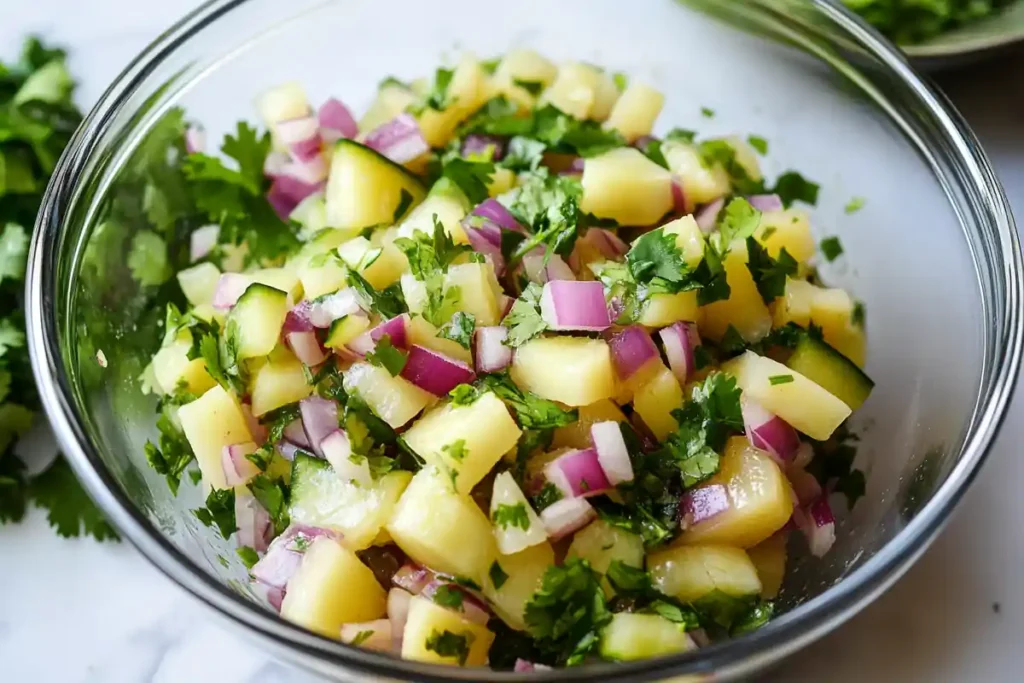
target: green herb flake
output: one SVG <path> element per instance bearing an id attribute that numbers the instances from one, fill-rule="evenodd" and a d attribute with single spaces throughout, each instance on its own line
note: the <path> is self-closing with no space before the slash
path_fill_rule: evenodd
<path id="1" fill-rule="evenodd" d="M 768 151 L 768 143 L 766 139 L 762 137 L 754 135 L 750 135 L 747 139 L 748 144 L 762 156 L 767 155 Z"/>
<path id="2" fill-rule="evenodd" d="M 448 585 L 441 585 L 436 590 L 433 596 L 434 602 L 443 607 L 456 611 L 463 611 L 463 607 L 464 595 L 462 591 Z"/>
<path id="3" fill-rule="evenodd" d="M 715 114 L 714 110 L 707 107 L 701 107 L 701 115 L 706 118 L 714 118 Z"/>
<path id="4" fill-rule="evenodd" d="M 471 349 L 473 337 L 476 326 L 475 316 L 470 313 L 460 312 L 456 312 L 453 316 L 449 323 L 440 329 L 437 335 L 438 337 L 448 339 L 457 343 L 467 350 Z"/>
<path id="5" fill-rule="evenodd" d="M 540 310 L 540 300 L 542 289 L 537 283 L 531 283 L 516 300 L 503 323 L 508 330 L 508 335 L 505 342 L 506 345 L 515 348 L 538 336 L 547 329 L 547 323 L 543 320 Z"/>
<path id="6" fill-rule="evenodd" d="M 678 425 L 677 430 L 666 439 L 666 447 L 676 462 L 682 476 L 683 486 L 689 488 L 714 475 L 718 470 L 720 459 L 719 455 L 729 435 L 743 430 L 743 422 L 740 404 L 740 391 L 734 378 L 721 372 L 713 372 L 701 383 L 693 387 L 690 400 L 683 408 L 674 410 L 672 414 Z"/>
<path id="7" fill-rule="evenodd" d="M 843 209 L 846 214 L 853 214 L 862 209 L 865 205 L 867 200 L 864 197 L 856 196 L 850 199 Z"/>
<path id="8" fill-rule="evenodd" d="M 509 577 L 509 575 L 505 572 L 497 561 L 494 561 L 490 567 L 489 574 L 492 584 L 496 590 L 500 590 L 503 585 L 505 584 Z"/>
<path id="9" fill-rule="evenodd" d="M 471 646 L 475 639 L 474 635 L 469 632 L 458 634 L 447 630 L 439 631 L 435 628 L 425 644 L 426 649 L 436 653 L 439 657 L 456 659 L 460 666 L 464 665 L 469 655 Z"/>
<path id="10" fill-rule="evenodd" d="M 392 345 L 390 335 L 384 334 L 377 341 L 374 350 L 366 354 L 366 360 L 376 366 L 385 368 L 392 377 L 398 376 L 404 368 L 408 358 L 405 353 Z"/>
<path id="11" fill-rule="evenodd" d="M 495 525 L 507 530 L 509 526 L 522 529 L 524 532 L 530 528 L 530 520 L 525 503 L 520 502 L 514 505 L 500 504 L 496 507 L 492 516 L 492 520 Z"/>
<path id="12" fill-rule="evenodd" d="M 776 375 L 768 377 L 770 385 L 774 386 L 786 384 L 794 382 L 794 376 L 790 374 L 786 374 L 784 375 Z"/>
<path id="13" fill-rule="evenodd" d="M 544 88 L 544 83 L 540 81 L 530 81 L 519 79 L 514 79 L 513 81 L 514 85 L 526 90 L 529 94 L 535 97 L 539 95 Z"/>
<path id="14" fill-rule="evenodd" d="M 465 445 L 465 439 L 458 439 L 442 447 L 441 451 L 453 460 L 460 462 L 465 460 L 469 453 Z"/>
<path id="15" fill-rule="evenodd" d="M 242 546 L 236 549 L 236 553 L 247 569 L 251 569 L 259 560 L 258 552 L 249 546 Z"/>
<path id="16" fill-rule="evenodd" d="M 360 630 L 356 635 L 349 644 L 353 646 L 360 646 L 368 640 L 374 635 L 376 631 L 372 630 Z"/>
<path id="17" fill-rule="evenodd" d="M 206 507 L 193 509 L 193 513 L 200 522 L 208 527 L 216 526 L 225 539 L 229 538 L 236 530 L 235 509 L 234 511 L 235 497 L 234 488 L 219 489 L 213 488 L 206 499 Z"/>
<path id="18" fill-rule="evenodd" d="M 794 171 L 789 171 L 780 176 L 777 180 L 772 192 L 778 195 L 787 208 L 797 201 L 800 201 L 814 207 L 817 203 L 820 186 Z"/>
<path id="19" fill-rule="evenodd" d="M 780 249 L 778 257 L 773 259 L 759 242 L 752 237 L 748 237 L 746 241 L 748 254 L 747 267 L 764 302 L 768 305 L 777 298 L 783 296 L 785 292 L 786 280 L 797 275 L 799 264 L 788 252 L 784 247 Z"/>
<path id="20" fill-rule="evenodd" d="M 568 666 L 578 665 L 596 648 L 601 630 L 613 617 L 607 607 L 599 575 L 586 560 L 571 557 L 561 567 L 555 566 L 549 567 L 543 577 L 541 586 L 527 603 L 524 614 L 527 630 L 542 650 Z"/>
<path id="21" fill-rule="evenodd" d="M 820 243 L 820 249 L 823 255 L 828 262 L 832 262 L 833 261 L 843 254 L 844 251 L 840 240 L 837 236 L 831 236 L 823 239 Z"/>
<path id="22" fill-rule="evenodd" d="M 481 388 L 492 391 L 507 404 L 514 409 L 517 424 L 523 429 L 532 430 L 543 430 L 566 426 L 579 420 L 579 413 L 577 409 L 566 409 L 555 402 L 541 397 L 531 392 L 520 390 L 506 372 L 489 374 L 482 377 L 479 383 Z"/>

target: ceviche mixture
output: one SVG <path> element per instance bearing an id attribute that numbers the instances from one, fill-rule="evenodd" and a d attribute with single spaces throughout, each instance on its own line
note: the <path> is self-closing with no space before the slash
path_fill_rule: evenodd
<path id="1" fill-rule="evenodd" d="M 519 50 L 487 63 L 469 57 L 421 82 L 387 79 L 360 121 L 336 98 L 314 108 L 298 84 L 277 86 L 258 99 L 265 135 L 243 123 L 222 145 L 224 159 L 205 153 L 202 130 L 190 128 L 184 172 L 213 224 L 192 234 L 192 265 L 176 275 L 188 307 L 168 306 L 164 338 L 143 379 L 160 397 L 159 442 L 147 444 L 147 455 L 175 487 L 194 455 L 207 499 L 197 518 L 237 541 L 239 556 L 281 617 L 343 643 L 423 662 L 527 671 L 600 659 L 624 661 L 682 652 L 759 627 L 769 619 L 785 573 L 788 545 L 822 556 L 835 541 L 834 493 L 854 501 L 865 489 L 845 422 L 873 390 L 864 365 L 863 308 L 844 291 L 822 286 L 808 214 L 792 203 L 814 204 L 819 187 L 793 171 L 767 183 L 757 162 L 769 144 L 760 137 L 705 139 L 681 128 L 651 137 L 664 96 L 650 87 L 584 63 L 554 64 L 532 51 Z M 820 245 L 828 261 L 842 252 L 836 237 Z"/>

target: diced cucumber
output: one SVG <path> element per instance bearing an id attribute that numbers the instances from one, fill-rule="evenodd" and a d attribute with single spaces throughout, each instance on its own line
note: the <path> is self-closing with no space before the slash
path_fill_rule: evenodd
<path id="1" fill-rule="evenodd" d="M 328 348 L 339 350 L 356 337 L 369 329 L 370 324 L 368 318 L 363 315 L 347 315 L 332 322 L 327 335 L 326 340 L 324 345 Z"/>
<path id="2" fill-rule="evenodd" d="M 462 190 L 450 178 L 442 177 L 431 188 L 425 201 L 413 211 L 401 225 L 397 234 L 402 237 L 415 238 L 417 231 L 429 235 L 433 234 L 435 217 L 443 226 L 447 234 L 458 244 L 466 244 L 469 240 L 460 223 L 472 207 Z"/>
<path id="3" fill-rule="evenodd" d="M 357 229 L 382 224 L 394 224 L 397 210 L 405 195 L 411 196 L 412 205 L 418 204 L 426 194 L 424 187 L 416 176 L 373 150 L 352 140 L 342 139 L 337 144 L 334 150 L 326 193 L 327 224 L 331 227 L 343 229 Z"/>
<path id="4" fill-rule="evenodd" d="M 237 346 L 237 356 L 239 360 L 264 356 L 270 353 L 277 344 L 288 309 L 288 295 L 282 291 L 261 283 L 254 283 L 249 286 L 241 296 L 228 317 L 227 328 Z"/>
<path id="5" fill-rule="evenodd" d="M 601 632 L 600 653 L 603 658 L 618 661 L 630 661 L 651 658 L 685 651 L 693 647 L 693 642 L 680 626 L 657 614 L 619 613 L 613 615 L 612 620 Z"/>
<path id="6" fill-rule="evenodd" d="M 875 383 L 852 361 L 825 342 L 808 335 L 803 335 L 786 365 L 819 385 L 848 405 L 851 410 L 857 410 L 869 396 Z"/>
<path id="7" fill-rule="evenodd" d="M 194 306 L 198 306 L 211 303 L 215 291 L 220 280 L 221 272 L 213 263 L 205 262 L 180 271 L 177 275 L 178 282 L 187 300 Z"/>
<path id="8" fill-rule="evenodd" d="M 327 461 L 298 452 L 292 464 L 291 487 L 289 511 L 292 522 L 334 529 L 344 534 L 343 545 L 353 550 L 361 550 L 370 546 L 390 516 L 398 500 L 411 478 L 411 473 L 404 471 L 394 471 L 376 480 L 369 486 L 361 486 L 341 478 Z"/>

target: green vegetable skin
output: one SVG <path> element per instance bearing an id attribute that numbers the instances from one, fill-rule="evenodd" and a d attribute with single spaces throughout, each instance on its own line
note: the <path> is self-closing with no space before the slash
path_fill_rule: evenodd
<path id="1" fill-rule="evenodd" d="M 326 218 L 281 220 L 268 206 L 263 168 L 271 135 L 240 122 L 216 155 L 192 154 L 164 173 L 182 182 L 173 214 L 180 231 L 171 230 L 158 210 L 119 268 L 131 278 L 134 305 L 147 317 L 160 310 L 163 328 L 147 327 L 147 359 L 161 337 L 182 366 L 210 375 L 175 374 L 160 362 L 158 442 L 147 445 L 146 456 L 175 492 L 198 452 L 205 467 L 225 445 L 255 436 L 240 404 L 249 396 L 280 396 L 255 417 L 270 434 L 268 443 L 246 457 L 260 472 L 244 483 L 280 534 L 290 523 L 334 528 L 360 554 L 394 543 L 413 561 L 483 593 L 498 617 L 468 630 L 458 627 L 462 593 L 442 587 L 407 641 L 413 659 L 511 667 L 516 658 L 558 666 L 581 664 L 594 657 L 627 661 L 691 648 L 688 631 L 703 627 L 714 639 L 756 628 L 772 615 L 747 549 L 771 537 L 793 509 L 786 485 L 761 491 L 747 481 L 767 473 L 785 483 L 777 464 L 745 441 L 741 393 L 754 390 L 720 368 L 749 350 L 763 361 L 744 376 L 750 381 L 767 366 L 762 393 L 814 414 L 807 385 L 833 387 L 841 410 L 856 372 L 808 346 L 808 338 L 852 366 L 821 340 L 861 332 L 855 311 L 846 314 L 838 297 L 808 303 L 812 320 L 800 323 L 775 320 L 791 294 L 831 293 L 805 280 L 815 247 L 806 215 L 791 205 L 816 203 L 820 187 L 793 170 L 769 182 L 758 167 L 770 144 L 761 137 L 698 140 L 696 133 L 677 129 L 639 151 L 629 147 L 644 112 L 565 113 L 579 98 L 560 98 L 554 75 L 510 79 L 509 84 L 544 104 L 501 94 L 477 103 L 464 67 L 438 70 L 429 89 L 418 96 L 391 81 L 373 106 L 374 117 L 390 107 L 388 97 L 405 92 L 398 112 L 415 116 L 433 151 L 403 166 L 351 139 L 335 144 L 323 202 Z M 652 330 L 717 315 L 721 331 L 699 328 L 705 343 L 694 352 L 703 374 L 680 383 L 668 368 L 636 380 L 631 399 L 620 400 L 612 357 L 597 334 L 558 332 L 543 315 L 543 284 L 526 280 L 527 259 L 540 252 L 569 261 L 580 280 L 595 227 L 632 241 L 627 253 L 593 268 L 606 295 L 622 304 L 618 325 L 639 323 Z M 555 485 L 538 477 L 559 449 L 589 447 L 591 423 L 622 419 L 621 432 L 635 477 L 611 495 L 588 498 L 600 519 L 573 540 L 561 566 L 533 517 L 564 498 Z M 210 220 L 221 226 L 209 269 L 298 272 L 296 285 L 251 284 L 227 315 L 184 305 L 167 279 L 189 262 L 181 238 Z M 698 487 L 723 487 L 750 492 L 715 539 L 732 560 L 696 592 L 704 561 L 668 567 L 655 576 L 655 555 L 681 536 L 700 532 L 681 523 L 683 494 Z M 470 376 L 437 400 L 405 379 L 410 345 L 423 346 L 474 368 L 476 331 L 500 321 L 508 330 L 506 345 L 516 349 L 510 368 Z M 348 286 L 364 310 L 313 334 L 339 357 L 311 369 L 281 334 L 286 314 L 301 298 L 315 303 Z M 301 414 L 298 402 L 310 393 L 333 400 L 351 455 L 336 440 L 323 459 L 299 452 L 289 465 L 272 446 Z M 865 490 L 852 465 L 854 450 L 838 437 L 814 459 L 812 473 L 853 500 Z M 708 237 L 670 202 L 672 174 L 703 187 L 707 200 L 727 199 Z M 486 260 L 468 212 L 495 195 L 524 230 L 505 230 Z M 237 488 L 212 489 L 195 517 L 226 536 L 234 535 Z M 215 390 L 226 426 L 187 420 L 188 438 L 176 424 L 175 409 Z M 355 336 L 399 314 L 407 316 L 405 335 L 384 334 L 354 362 L 343 351 Z M 504 157 L 460 156 L 466 136 L 481 133 L 508 138 Z M 324 574 L 309 572 L 307 591 L 323 604 L 350 596 L 324 564 Z M 542 535 L 512 555 L 489 552 L 496 537 L 535 531 Z M 640 229 L 618 226 L 610 216 L 634 216 L 637 200 L 660 208 Z M 558 155 L 605 158 L 576 175 L 555 167 Z M 763 214 L 743 196 L 776 193 L 787 210 Z M 177 144 L 183 120 L 179 111 L 170 119 L 163 145 Z M 652 434 L 635 432 L 615 403 L 641 418 Z M 552 377 L 580 389 L 567 397 L 545 379 Z M 486 419 L 454 420 L 477 409 L 497 410 Z M 629 81 L 617 78 L 616 96 L 629 103 Z M 260 556 L 242 547 L 237 558 L 249 566 Z M 765 323 L 755 335 L 742 319 L 752 315 Z M 743 587 L 742 600 L 718 592 L 735 584 Z M 646 184 L 635 193 L 615 190 L 636 180 Z M 144 166 L 167 157 L 151 149 Z M 248 247 L 228 267 L 235 244 Z M 790 369 L 767 357 L 793 357 Z"/>
<path id="2" fill-rule="evenodd" d="M 949 30 L 987 16 L 1013 3 L 1016 0 L 844 0 L 845 4 L 883 32 L 897 44 L 906 45 L 922 42 Z"/>
<path id="3" fill-rule="evenodd" d="M 46 471 L 34 477 L 27 476 L 21 461 L 14 453 L 17 440 L 30 428 L 38 410 L 38 398 L 33 381 L 25 337 L 22 300 L 29 234 L 50 174 L 81 117 L 71 98 L 74 84 L 66 68 L 64 52 L 30 38 L 25 42 L 19 62 L 0 65 L 0 71 L 4 76 L 0 96 L 0 176 L 0 298 L 0 522 L 21 521 L 30 503 L 46 510 L 49 522 L 60 536 L 73 537 L 85 532 L 100 540 L 117 539 L 117 535 L 79 485 L 66 461 L 60 455 Z M 129 255 L 129 267 L 158 274 L 169 269 L 165 260 L 145 257 L 152 252 L 151 238 L 140 235 L 138 245 Z"/>

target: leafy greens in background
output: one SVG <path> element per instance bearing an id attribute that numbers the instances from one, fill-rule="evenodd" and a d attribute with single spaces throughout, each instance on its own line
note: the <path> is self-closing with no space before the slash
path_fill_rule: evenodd
<path id="1" fill-rule="evenodd" d="M 36 38 L 28 38 L 16 63 L 0 63 L 0 522 L 20 521 L 31 503 L 46 510 L 49 521 L 59 535 L 69 537 L 87 533 L 100 540 L 118 538 L 115 532 L 79 485 L 66 461 L 60 456 L 42 473 L 29 477 L 21 460 L 13 453 L 18 439 L 28 430 L 40 409 L 38 394 L 34 385 L 24 331 L 23 290 L 29 237 L 49 177 L 82 117 L 71 100 L 74 85 L 65 65 L 65 52 L 45 46 Z"/>
<path id="2" fill-rule="evenodd" d="M 1016 0 L 843 0 L 848 7 L 862 16 L 899 45 L 918 43 L 930 39 L 944 32 L 990 15 L 1013 3 Z"/>

